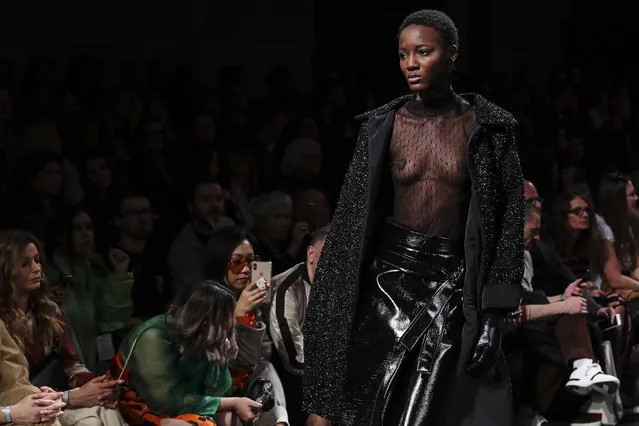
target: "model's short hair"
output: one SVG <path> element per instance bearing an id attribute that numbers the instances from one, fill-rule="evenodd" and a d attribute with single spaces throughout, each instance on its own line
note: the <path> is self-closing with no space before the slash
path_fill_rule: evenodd
<path id="1" fill-rule="evenodd" d="M 411 13 L 404 19 L 399 28 L 398 34 L 410 25 L 417 25 L 435 28 L 440 34 L 446 43 L 450 46 L 454 45 L 459 47 L 459 40 L 458 29 L 450 17 L 446 14 L 440 11 L 432 9 L 425 9 Z"/>

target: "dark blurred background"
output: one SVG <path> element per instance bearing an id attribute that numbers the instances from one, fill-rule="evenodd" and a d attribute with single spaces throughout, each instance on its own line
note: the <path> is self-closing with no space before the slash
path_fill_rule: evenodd
<path id="1" fill-rule="evenodd" d="M 299 83 L 308 88 L 318 71 L 351 66 L 363 72 L 360 77 L 379 90 L 395 93 L 404 88 L 391 85 L 401 83 L 395 61 L 395 30 L 407 12 L 422 8 L 440 8 L 450 14 L 459 26 L 462 43 L 461 67 L 475 77 L 486 76 L 506 66 L 524 66 L 533 71 L 544 73 L 570 63 L 592 70 L 603 68 L 629 71 L 635 62 L 628 50 L 637 33 L 629 3 L 617 0 L 589 5 L 573 0 L 514 2 L 503 0 L 394 1 L 386 2 L 324 0 L 320 1 L 302 0 L 228 2 L 189 0 L 177 2 L 144 0 L 136 1 L 84 2 L 73 0 L 60 4 L 41 1 L 7 2 L 0 18 L 0 48 L 4 57 L 13 61 L 19 69 L 33 53 L 44 53 L 54 57 L 61 68 L 79 51 L 87 51 L 103 59 L 108 77 L 113 77 L 115 69 L 121 61 L 161 59 L 169 64 L 187 60 L 201 62 L 205 79 L 216 82 L 215 71 L 225 64 L 240 63 L 246 67 L 252 89 L 263 90 L 263 76 L 273 64 L 287 64 Z"/>
<path id="2" fill-rule="evenodd" d="M 406 92 L 397 61 L 396 30 L 406 14 L 422 8 L 438 8 L 448 13 L 459 27 L 461 43 L 454 88 L 457 92 L 475 91 L 516 115 L 519 148 L 524 174 L 540 191 L 529 199 L 543 204 L 544 223 L 564 224 L 567 207 L 552 209 L 557 195 L 577 186 L 597 196 L 600 179 L 608 173 L 624 173 L 623 207 L 616 212 L 620 229 L 632 218 L 635 233 L 623 232 L 623 247 L 639 248 L 639 211 L 636 207 L 639 172 L 639 107 L 634 49 L 639 30 L 629 2 L 613 0 L 588 4 L 575 0 L 440 0 L 436 1 L 282 0 L 242 1 L 200 0 L 4 1 L 0 7 L 0 228 L 28 229 L 44 243 L 45 271 L 60 294 L 77 296 L 77 303 L 58 300 L 70 321 L 69 329 L 82 340 L 84 363 L 96 362 L 94 313 L 108 305 L 93 292 L 102 281 L 116 273 L 133 280 L 131 292 L 118 290 L 131 314 L 125 326 L 116 330 L 121 338 L 135 323 L 163 313 L 175 290 L 208 274 L 210 249 L 219 254 L 221 264 L 230 266 L 232 252 L 220 254 L 214 237 L 220 229 L 235 224 L 248 231 L 255 255 L 272 262 L 275 276 L 303 261 L 311 233 L 330 222 L 361 125 L 353 117 Z M 639 413 L 639 337 L 635 336 L 632 374 L 624 380 L 623 406 L 630 413 Z M 562 253 L 561 265 L 587 265 L 600 254 L 575 243 L 575 253 Z M 301 414 L 298 387 L 286 385 L 290 418 Z M 68 285 L 66 278 L 86 276 L 86 287 Z M 575 215 L 600 213 L 601 201 Z M 127 255 L 115 260 L 113 247 Z M 120 281 L 105 286 L 109 293 Z M 639 289 L 639 268 L 634 278 Z"/>

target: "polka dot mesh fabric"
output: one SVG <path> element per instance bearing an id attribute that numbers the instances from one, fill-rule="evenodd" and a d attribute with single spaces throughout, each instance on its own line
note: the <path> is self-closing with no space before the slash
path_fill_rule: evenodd
<path id="1" fill-rule="evenodd" d="M 467 144 L 475 122 L 475 108 L 462 109 L 458 107 L 447 113 L 436 115 L 429 114 L 420 102 L 414 100 L 400 109 L 396 114 L 390 149 L 391 169 L 394 185 L 394 218 L 399 224 L 428 235 L 451 238 L 457 238 L 463 235 L 470 196 L 470 185 L 467 160 Z"/>

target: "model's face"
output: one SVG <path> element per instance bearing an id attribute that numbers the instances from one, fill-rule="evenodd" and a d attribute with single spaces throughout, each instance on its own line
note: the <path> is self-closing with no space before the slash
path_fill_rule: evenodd
<path id="1" fill-rule="evenodd" d="M 456 59 L 456 47 L 449 47 L 435 28 L 418 25 L 410 25 L 401 31 L 398 43 L 400 67 L 412 92 L 423 93 L 441 84 L 441 78 L 447 74 L 447 61 Z"/>

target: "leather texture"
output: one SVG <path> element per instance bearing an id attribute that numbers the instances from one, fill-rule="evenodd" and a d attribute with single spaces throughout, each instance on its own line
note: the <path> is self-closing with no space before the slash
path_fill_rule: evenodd
<path id="1" fill-rule="evenodd" d="M 501 352 L 501 345 L 503 333 L 503 329 L 505 324 L 505 313 L 496 311 L 485 313 L 482 321 L 482 325 L 481 329 L 468 370 L 469 372 L 481 374 L 486 372 L 494 365 L 497 358 Z"/>
<path id="2" fill-rule="evenodd" d="M 396 425 L 403 426 L 436 425 L 443 418 L 442 413 L 454 377 L 463 322 L 461 299 L 463 280 L 463 254 L 445 238 L 429 237 L 388 222 L 384 229 L 382 241 L 369 269 L 365 274 L 366 280 L 362 289 L 359 309 L 355 319 L 352 348 L 349 354 L 346 382 L 346 404 L 340 424 L 353 425 Z"/>

